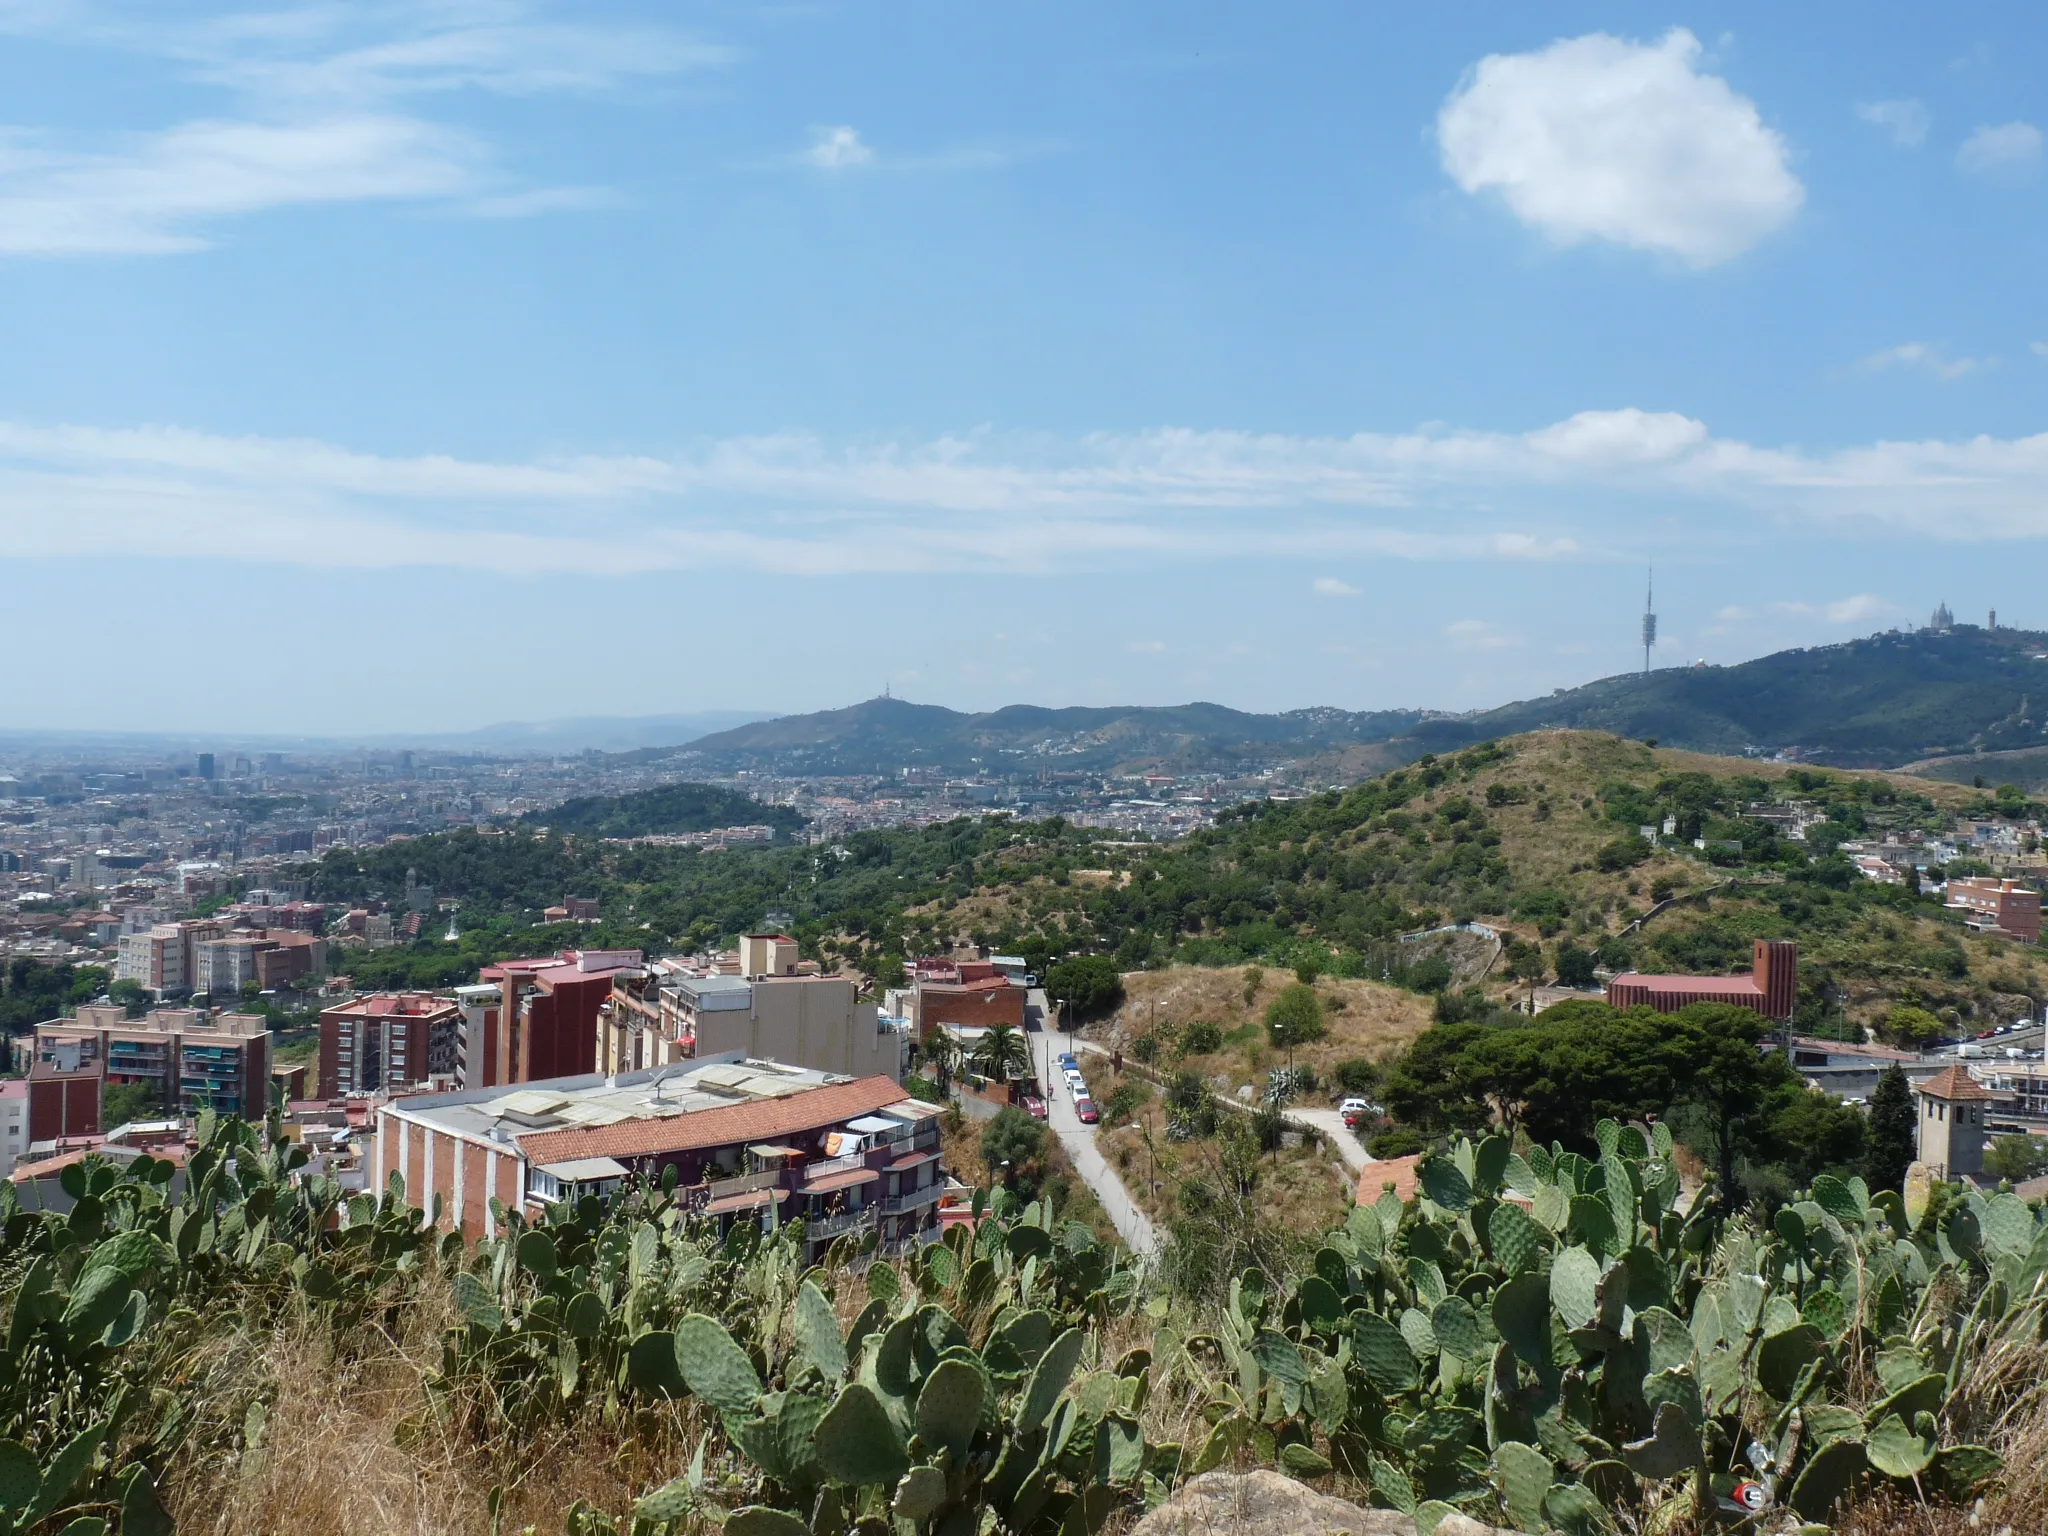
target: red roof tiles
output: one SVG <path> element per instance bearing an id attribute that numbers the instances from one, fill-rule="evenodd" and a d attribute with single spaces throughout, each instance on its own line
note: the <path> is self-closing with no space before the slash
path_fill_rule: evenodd
<path id="1" fill-rule="evenodd" d="M 530 1132 L 516 1138 L 524 1154 L 536 1165 L 582 1158 L 649 1156 L 766 1141 L 826 1129 L 902 1101 L 903 1088 L 889 1077 L 871 1076 L 850 1082 L 817 1087 L 779 1097 L 724 1105 L 671 1117 L 630 1120 L 609 1125 Z"/>
<path id="2" fill-rule="evenodd" d="M 1966 1101 L 1991 1100 L 1995 1096 L 1980 1084 L 1960 1066 L 1951 1066 L 1935 1076 L 1914 1085 L 1916 1092 L 1947 1101 Z"/>

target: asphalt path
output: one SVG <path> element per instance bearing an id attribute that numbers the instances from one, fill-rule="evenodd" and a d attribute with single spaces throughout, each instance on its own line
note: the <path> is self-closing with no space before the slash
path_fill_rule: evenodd
<path id="1" fill-rule="evenodd" d="M 1096 1148 L 1096 1128 L 1083 1124 L 1075 1112 L 1071 1091 L 1053 1059 L 1066 1048 L 1109 1059 L 1111 1052 L 1096 1043 L 1068 1036 L 1046 1027 L 1053 1017 L 1042 988 L 1027 992 L 1026 1027 L 1036 1075 L 1046 1091 L 1049 1123 L 1121 1236 L 1132 1250 L 1149 1255 L 1157 1250 L 1150 1220 L 1131 1198 L 1122 1181 Z M 1283 1111 L 1286 1119 L 1327 1136 L 1353 1176 L 1374 1160 L 1333 1109 L 1291 1108 Z"/>

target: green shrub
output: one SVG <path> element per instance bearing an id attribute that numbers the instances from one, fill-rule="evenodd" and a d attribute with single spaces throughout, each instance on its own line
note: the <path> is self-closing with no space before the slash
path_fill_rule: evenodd
<path id="1" fill-rule="evenodd" d="M 1381 1078 L 1380 1068 L 1368 1058 L 1354 1057 L 1338 1062 L 1333 1070 L 1333 1075 L 1340 1088 L 1349 1095 L 1368 1096 L 1378 1088 Z"/>

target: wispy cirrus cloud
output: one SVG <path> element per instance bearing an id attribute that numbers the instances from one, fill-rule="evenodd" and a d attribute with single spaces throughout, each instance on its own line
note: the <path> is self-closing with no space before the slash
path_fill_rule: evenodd
<path id="1" fill-rule="evenodd" d="M 603 188 L 531 186 L 478 133 L 424 114 L 421 103 L 465 89 L 509 95 L 607 91 L 725 62 L 727 51 L 674 31 L 553 20 L 519 0 L 480 0 L 473 4 L 322 6 L 185 19 L 143 6 L 48 3 L 0 7 L 0 32 L 80 47 L 122 50 L 157 60 L 169 74 L 220 91 L 221 111 L 150 131 L 95 135 L 0 124 L 0 254 L 43 257 L 171 254 L 205 247 L 233 219 L 275 208 L 361 202 L 427 202 L 477 217 L 527 217 L 615 201 Z"/>
<path id="2" fill-rule="evenodd" d="M 1068 569 L 1076 559 L 1104 565 L 1290 559 L 1324 565 L 1417 560 L 1547 562 L 1631 558 L 1646 514 L 1680 530 L 1696 521 L 1718 552 L 1745 531 L 1766 540 L 1785 519 L 1907 540 L 1992 541 L 2048 538 L 2048 437 L 1897 441 L 1824 450 L 1748 445 L 1674 412 L 1590 411 L 1530 432 L 1441 431 L 1325 437 L 1174 429 L 1068 437 L 982 432 L 920 440 L 833 441 L 798 433 L 717 440 L 674 452 L 500 461 L 368 454 L 317 441 L 230 437 L 169 428 L 103 429 L 0 422 L 0 555 L 207 558 L 333 569 L 426 566 L 500 572 L 738 569 L 821 575 L 907 570 Z M 1351 585 L 1325 576 L 1312 589 L 1330 597 Z"/>

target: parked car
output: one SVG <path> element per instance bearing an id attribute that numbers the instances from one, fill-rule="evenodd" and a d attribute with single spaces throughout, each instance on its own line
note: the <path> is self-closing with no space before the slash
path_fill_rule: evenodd
<path id="1" fill-rule="evenodd" d="M 1023 1098 L 1023 1106 L 1027 1113 L 1033 1117 L 1040 1119 L 1047 1119 L 1047 1106 L 1043 1099 L 1035 1095 L 1026 1094 Z"/>
<path id="2" fill-rule="evenodd" d="M 1057 1063 L 1066 1068 L 1074 1068 L 1078 1066 L 1078 1058 L 1073 1052 L 1062 1052 L 1056 1057 Z"/>
<path id="3" fill-rule="evenodd" d="M 1381 1112 L 1378 1107 L 1363 1098 L 1353 1097 L 1344 1100 L 1339 1107 L 1340 1118 L 1347 1129 L 1356 1130 L 1362 1124 L 1375 1117 Z"/>
<path id="4" fill-rule="evenodd" d="M 1091 1125 L 1099 1123 L 1099 1113 L 1092 1099 L 1081 1097 L 1076 1099 L 1076 1112 L 1079 1119 L 1082 1123 Z"/>

